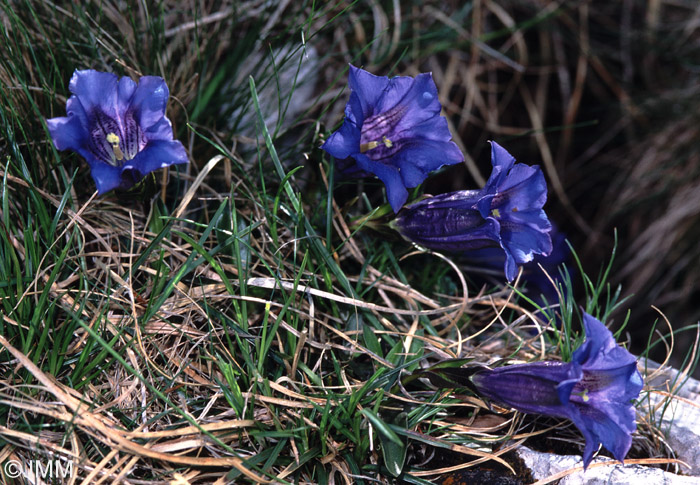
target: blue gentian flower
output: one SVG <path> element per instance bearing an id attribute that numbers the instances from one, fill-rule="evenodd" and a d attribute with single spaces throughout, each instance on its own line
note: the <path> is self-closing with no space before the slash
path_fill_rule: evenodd
<path id="1" fill-rule="evenodd" d="M 430 73 L 424 73 L 414 77 L 379 77 L 351 65 L 349 76 L 350 98 L 345 109 L 345 120 L 341 127 L 329 137 L 321 148 L 341 162 L 338 167 L 345 176 L 367 176 L 373 173 L 385 183 L 388 200 L 394 212 L 398 212 L 408 198 L 407 188 L 415 187 L 422 183 L 430 172 L 442 166 L 461 162 L 464 158 L 456 144 L 452 142 L 446 119 L 440 115 L 441 108 L 435 84 Z"/>
<path id="2" fill-rule="evenodd" d="M 68 86 L 72 94 L 66 105 L 67 117 L 48 118 L 47 125 L 55 146 L 60 150 L 72 150 L 80 154 L 87 161 L 99 193 L 102 194 L 116 188 L 128 189 L 150 172 L 175 164 L 183 164 L 188 162 L 187 154 L 181 142 L 174 140 L 171 123 L 164 113 L 170 91 L 161 77 L 149 76 L 141 77 L 138 84 L 128 77 L 118 78 L 115 74 L 90 70 L 75 70 Z"/>
<path id="3" fill-rule="evenodd" d="M 542 414 L 570 419 L 587 439 L 583 455 L 584 467 L 588 466 L 600 444 L 610 451 L 616 459 L 622 462 L 631 446 L 632 441 L 631 434 L 636 430 L 634 401 L 643 387 L 643 380 L 637 368 L 636 358 L 625 349 L 617 345 L 611 332 L 599 321 L 584 312 L 585 341 L 573 354 L 571 362 L 546 361 L 479 370 L 472 374 L 471 381 L 479 394 L 512 407 L 522 412 Z"/>
<path id="4" fill-rule="evenodd" d="M 540 167 L 514 163 L 515 159 L 497 143 L 492 142 L 492 173 L 483 189 L 454 192 L 431 197 L 405 207 L 397 216 L 393 223 L 394 227 L 407 239 L 430 249 L 460 253 L 491 247 L 500 247 L 505 254 L 504 271 L 508 281 L 513 280 L 517 274 L 517 266 L 532 261 L 535 255 L 547 255 L 552 251 L 551 225 L 543 209 L 547 194 L 546 183 Z"/>

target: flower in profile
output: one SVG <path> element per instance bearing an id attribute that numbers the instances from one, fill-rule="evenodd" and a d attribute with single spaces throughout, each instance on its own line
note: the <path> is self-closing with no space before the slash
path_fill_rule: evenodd
<path id="1" fill-rule="evenodd" d="M 477 391 L 482 395 L 526 413 L 535 413 L 571 419 L 587 440 L 583 454 L 584 468 L 589 465 L 595 452 L 601 444 L 612 453 L 617 460 L 623 461 L 631 446 L 631 435 L 636 428 L 633 400 L 637 398 L 643 386 L 643 380 L 637 368 L 636 358 L 625 349 L 617 345 L 611 332 L 597 319 L 584 312 L 585 341 L 573 354 L 571 362 L 545 361 L 478 370 L 472 374 L 471 381 Z"/>
<path id="2" fill-rule="evenodd" d="M 141 77 L 138 84 L 128 77 L 118 78 L 115 74 L 90 70 L 75 70 L 68 86 L 72 94 L 66 105 L 67 116 L 48 119 L 47 124 L 55 146 L 60 150 L 72 150 L 78 153 L 87 161 L 99 193 L 102 194 L 116 188 L 128 189 L 150 172 L 176 164 L 188 163 L 187 154 L 181 142 L 173 139 L 172 125 L 164 113 L 170 92 L 161 77 L 149 76 Z"/>
<path id="3" fill-rule="evenodd" d="M 422 73 L 415 77 L 379 77 L 351 65 L 349 74 L 350 98 L 345 109 L 345 120 L 341 127 L 329 137 L 321 148 L 342 162 L 338 165 L 342 173 L 350 177 L 376 175 L 384 182 L 389 202 L 394 212 L 398 212 L 408 198 L 407 188 L 415 187 L 422 183 L 430 172 L 442 166 L 461 162 L 464 158 L 456 144 L 452 142 L 446 119 L 440 115 L 441 106 L 437 94 L 437 89 L 430 73 Z"/>
<path id="4" fill-rule="evenodd" d="M 462 253 L 492 247 L 501 248 L 505 255 L 504 270 L 508 282 L 516 278 L 518 266 L 533 260 L 535 255 L 548 255 L 552 250 L 551 225 L 543 209 L 547 194 L 546 183 L 540 167 L 514 163 L 515 159 L 503 148 L 495 142 L 491 142 L 493 171 L 483 189 L 454 192 L 431 197 L 405 207 L 397 216 L 393 223 L 395 228 L 407 239 L 430 249 Z"/>

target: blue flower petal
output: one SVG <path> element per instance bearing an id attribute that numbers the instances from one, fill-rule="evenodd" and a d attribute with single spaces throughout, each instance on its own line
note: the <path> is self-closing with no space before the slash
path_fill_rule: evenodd
<path id="1" fill-rule="evenodd" d="M 571 394 L 576 385 L 581 379 L 583 374 L 581 368 L 574 363 L 569 363 L 569 373 L 564 380 L 561 381 L 557 386 L 557 391 L 561 405 L 568 405 L 571 397 Z"/>
<path id="2" fill-rule="evenodd" d="M 397 216 L 394 222 L 395 228 L 407 239 L 416 243 L 435 250 L 451 251 L 469 249 L 479 249 L 500 244 L 500 227 L 496 219 L 483 219 L 473 206 L 480 197 L 480 191 L 460 191 L 431 197 L 412 204 L 404 208 Z"/>
<path id="3" fill-rule="evenodd" d="M 462 162 L 464 158 L 461 152 L 454 142 L 451 142 L 452 136 L 449 130 L 447 120 L 441 116 L 435 116 L 420 123 L 409 126 L 399 132 L 400 139 L 413 139 L 430 140 L 440 142 L 449 143 L 452 151 L 452 157 Z"/>
<path id="4" fill-rule="evenodd" d="M 572 413 L 571 419 L 584 436 L 586 440 L 583 456 L 584 468 L 589 465 L 595 452 L 600 444 L 610 451 L 617 460 L 623 461 L 631 446 L 632 440 L 631 433 L 636 429 L 636 425 L 631 428 L 624 429 L 619 425 L 627 421 L 634 423 L 635 409 L 629 405 L 622 404 L 615 406 L 610 406 L 604 410 L 600 407 L 577 405 L 577 413 Z"/>
<path id="5" fill-rule="evenodd" d="M 359 154 L 361 133 L 356 123 L 354 113 L 358 112 L 361 114 L 360 100 L 357 94 L 353 92 L 348 103 L 346 110 L 346 116 L 345 120 L 339 129 L 330 136 L 321 148 L 337 159 L 343 160 Z"/>
<path id="6" fill-rule="evenodd" d="M 47 125 L 54 144 L 58 150 L 72 150 L 77 151 L 85 142 L 87 135 L 85 129 L 77 115 L 65 117 L 59 117 L 47 120 Z"/>
<path id="7" fill-rule="evenodd" d="M 150 134 L 149 139 L 172 140 L 172 128 L 168 120 L 164 118 L 167 101 L 169 97 L 169 91 L 165 82 L 162 78 L 153 76 L 145 76 L 140 78 L 138 84 L 131 97 L 130 102 L 130 106 L 135 112 L 136 116 L 136 120 L 144 131 Z"/>
<path id="8" fill-rule="evenodd" d="M 137 88 L 137 83 L 133 81 L 130 77 L 124 76 L 119 79 L 117 87 L 117 94 L 118 104 L 121 109 L 121 113 L 124 113 L 128 107 L 133 96 Z M 141 78 L 140 83 L 143 78 L 144 79 L 149 76 Z M 161 78 L 155 78 L 158 79 L 163 79 Z"/>
<path id="9" fill-rule="evenodd" d="M 166 117 L 162 117 L 161 119 L 152 125 L 146 130 L 144 131 L 144 135 L 150 140 L 156 140 L 169 141 L 173 140 L 173 130 L 171 121 Z"/>
<path id="10" fill-rule="evenodd" d="M 413 78 L 406 76 L 397 76 L 389 79 L 380 96 L 377 100 L 373 110 L 375 115 L 391 110 L 401 104 L 405 104 L 404 109 L 410 109 L 410 105 L 411 99 L 406 99 L 414 85 L 417 78 Z"/>
<path id="11" fill-rule="evenodd" d="M 496 192 L 503 182 L 508 173 L 515 163 L 515 158 L 502 147 L 494 141 L 491 141 L 491 159 L 493 167 L 492 172 L 483 189 L 487 193 Z"/>
<path id="12" fill-rule="evenodd" d="M 545 361 L 526 364 L 509 365 L 477 372 L 471 376 L 471 380 L 481 395 L 513 407 L 523 412 L 553 415 L 566 418 L 567 412 L 565 406 L 567 402 L 562 402 L 561 397 L 560 383 L 575 380 L 578 370 L 569 363 Z"/>
<path id="13" fill-rule="evenodd" d="M 122 187 L 122 169 L 97 160 L 89 161 L 90 167 L 90 172 L 92 177 L 95 182 L 98 193 L 101 195 L 114 189 Z"/>
<path id="14" fill-rule="evenodd" d="M 151 142 L 141 151 L 137 155 L 133 160 L 127 162 L 122 169 L 127 170 L 135 170 L 142 176 L 151 172 L 176 164 L 184 164 L 189 162 L 188 157 L 184 147 L 180 141 L 155 140 Z"/>
<path id="15" fill-rule="evenodd" d="M 408 192 L 403 183 L 399 170 L 395 167 L 378 162 L 376 162 L 363 154 L 359 154 L 355 157 L 359 167 L 363 170 L 374 174 L 382 180 L 386 187 L 387 198 L 394 212 L 398 212 L 406 201 L 408 197 Z"/>
<path id="16" fill-rule="evenodd" d="M 552 249 L 552 244 L 549 232 L 551 226 L 543 210 L 525 210 L 499 218 L 502 229 L 502 238 L 504 249 L 512 254 L 513 258 L 519 265 L 533 260 L 535 254 L 548 255 Z"/>
<path id="17" fill-rule="evenodd" d="M 404 77 L 395 78 L 390 81 L 389 86 L 379 101 L 375 116 L 383 116 L 378 113 L 385 113 L 392 126 L 389 137 L 397 136 L 404 131 L 409 130 L 412 126 L 419 125 L 440 115 L 441 105 L 438 98 L 437 89 L 430 73 L 421 73 L 415 79 Z"/>
<path id="18" fill-rule="evenodd" d="M 79 151 L 79 149 L 84 148 L 90 135 L 87 128 L 89 125 L 88 116 L 83 106 L 78 97 L 74 95 L 67 100 L 66 107 L 67 117 L 58 117 L 47 120 L 47 125 L 55 145 L 58 150 L 70 150 Z"/>
<path id="19" fill-rule="evenodd" d="M 573 359 L 579 362 L 584 363 L 596 357 L 603 352 L 617 346 L 612 333 L 604 324 L 595 318 L 585 312 L 583 321 L 586 338 L 586 341 L 574 352 Z"/>
<path id="20" fill-rule="evenodd" d="M 419 185 L 424 181 L 428 174 L 446 164 L 452 164 L 462 162 L 462 156 L 457 147 L 451 142 L 447 143 L 430 140 L 409 140 L 405 141 L 401 149 L 391 160 L 391 164 L 395 166 L 400 170 L 402 178 L 406 187 L 415 187 Z"/>
<path id="21" fill-rule="evenodd" d="M 526 208 L 542 208 L 547 200 L 547 187 L 545 179 L 540 167 L 536 166 L 530 166 L 523 164 L 515 164 L 507 175 L 498 189 L 498 194 L 494 204 L 508 213 L 517 211 Z"/>
<path id="22" fill-rule="evenodd" d="M 481 249 L 489 247 L 498 246 L 499 230 L 497 220 L 483 220 L 478 218 L 478 214 L 471 218 L 465 214 L 458 215 L 453 212 L 446 212 L 442 218 L 439 213 L 432 211 L 420 214 L 424 217 L 411 217 L 411 221 L 400 223 L 399 232 L 408 239 L 431 249 L 440 251 L 470 250 Z M 470 225 L 467 238 L 463 228 Z"/>
<path id="23" fill-rule="evenodd" d="M 118 78 L 114 73 L 101 72 L 90 69 L 88 70 L 76 70 L 73 75 L 69 83 L 69 90 L 77 96 L 85 112 L 89 117 L 96 108 L 113 119 L 118 116 Z"/>
<path id="24" fill-rule="evenodd" d="M 501 244 L 501 246 L 504 250 L 506 259 L 504 265 L 504 273 L 507 281 L 511 281 L 515 279 L 517 275 L 518 271 L 518 263 L 514 256 L 512 252 L 508 250 L 504 244 Z"/>
<path id="25" fill-rule="evenodd" d="M 379 99 L 383 94 L 390 81 L 388 77 L 384 76 L 377 76 L 356 67 L 350 64 L 349 79 L 349 86 L 351 90 L 357 94 L 360 105 L 360 111 L 366 118 L 375 112 L 375 107 Z"/>
<path id="26" fill-rule="evenodd" d="M 357 92 L 351 92 L 349 99 L 344 111 L 346 122 L 350 122 L 358 132 L 358 142 L 359 144 L 360 131 L 365 118 L 363 111 L 361 98 Z M 359 150 L 359 145 L 357 145 L 354 150 Z"/>
<path id="27" fill-rule="evenodd" d="M 345 112 L 344 124 L 321 147 L 337 160 L 346 160 L 338 166 L 342 176 L 374 174 L 384 181 L 387 187 L 387 197 L 394 211 L 398 212 L 408 196 L 407 188 L 415 187 L 422 183 L 430 172 L 444 165 L 458 163 L 464 159 L 458 148 L 451 140 L 447 122 L 440 114 L 441 107 L 437 94 L 437 89 L 430 74 L 420 74 L 414 78 L 408 77 L 379 77 L 350 65 L 349 85 L 352 91 Z M 349 158 L 355 159 L 360 170 L 346 163 Z"/>
<path id="28" fill-rule="evenodd" d="M 627 394 L 638 394 L 639 389 L 630 388 L 630 385 L 635 386 L 640 383 L 629 381 L 630 376 L 636 372 L 636 358 L 623 348 L 616 347 L 598 355 L 592 359 L 584 362 L 581 366 L 591 375 L 595 375 L 596 378 L 587 380 L 586 387 L 590 390 L 595 392 L 600 389 L 604 389 L 607 395 L 613 392 L 621 396 Z"/>
<path id="29" fill-rule="evenodd" d="M 117 116 L 120 121 L 123 121 L 130 107 L 132 98 L 137 88 L 137 83 L 125 75 L 124 77 L 120 78 L 117 85 L 117 95 L 116 100 Z"/>

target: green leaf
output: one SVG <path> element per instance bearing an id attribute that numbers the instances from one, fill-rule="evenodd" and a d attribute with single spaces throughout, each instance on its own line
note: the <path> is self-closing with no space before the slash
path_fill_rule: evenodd
<path id="1" fill-rule="evenodd" d="M 367 417 L 377 430 L 382 447 L 384 463 L 389 472 L 395 477 L 399 476 L 402 472 L 406 457 L 407 451 L 407 445 L 406 441 L 397 435 L 388 424 L 383 421 L 380 417 L 370 410 L 366 408 L 362 410 L 362 414 Z M 409 423 L 406 412 L 402 412 L 395 417 L 394 424 L 405 429 Z"/>

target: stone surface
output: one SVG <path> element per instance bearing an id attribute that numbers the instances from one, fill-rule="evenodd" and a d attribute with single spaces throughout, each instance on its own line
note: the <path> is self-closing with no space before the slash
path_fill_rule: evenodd
<path id="1" fill-rule="evenodd" d="M 250 56 L 241 64 L 239 76 L 231 82 L 234 87 L 244 85 L 248 89 L 248 76 L 252 76 L 258 84 L 256 86 L 261 111 L 266 125 L 271 134 L 275 132 L 281 109 L 283 110 L 282 130 L 289 128 L 299 115 L 313 103 L 320 63 L 317 51 L 311 44 L 306 44 L 304 49 L 300 49 L 301 41 L 270 50 L 266 47 Z M 231 116 L 231 123 L 237 121 L 239 133 L 252 138 L 259 137 L 258 116 L 253 106 L 238 107 Z M 274 82 L 260 83 L 261 79 L 274 76 Z M 274 68 L 269 58 L 271 54 L 274 59 Z M 230 109 L 229 104 L 222 109 Z"/>
<path id="2" fill-rule="evenodd" d="M 683 470 L 690 475 L 700 476 L 700 382 L 692 378 L 686 378 L 678 371 L 668 367 L 660 368 L 658 364 L 646 360 L 647 372 L 646 387 L 651 390 L 647 400 L 643 400 L 638 409 L 638 413 L 653 416 L 656 424 L 663 433 L 667 442 L 675 453 L 676 457 L 689 465 L 690 469 Z M 674 398 L 669 398 L 664 394 L 677 387 Z M 641 365 L 646 364 L 642 360 Z"/>
<path id="3" fill-rule="evenodd" d="M 700 477 L 676 475 L 657 468 L 638 465 L 612 465 L 594 467 L 598 463 L 612 462 L 609 458 L 595 458 L 586 472 L 579 471 L 561 478 L 559 485 L 666 485 L 700 485 Z M 530 469 L 533 476 L 536 480 L 541 480 L 573 468 L 582 466 L 582 460 L 580 456 L 563 455 L 556 455 L 534 451 L 522 445 L 518 450 L 518 455 Z"/>

